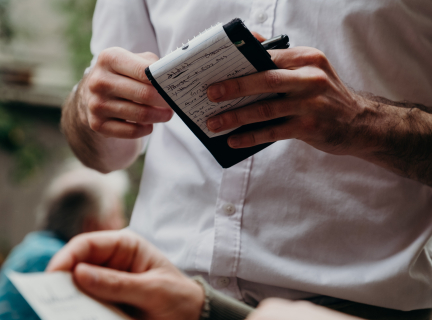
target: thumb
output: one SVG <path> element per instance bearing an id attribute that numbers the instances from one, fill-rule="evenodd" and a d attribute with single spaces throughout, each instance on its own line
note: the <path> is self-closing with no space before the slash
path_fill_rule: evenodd
<path id="1" fill-rule="evenodd" d="M 144 53 L 139 53 L 137 54 L 139 57 L 144 59 L 150 64 L 159 60 L 159 57 L 155 54 L 151 52 L 142 52 Z"/>
<path id="2" fill-rule="evenodd" d="M 84 263 L 79 263 L 74 271 L 74 280 L 81 289 L 88 294 L 96 298 L 107 301 L 117 303 L 123 303 L 137 307 L 142 309 L 142 303 L 145 297 L 144 286 L 140 284 L 140 279 L 139 274 L 133 274 L 97 266 L 91 265 Z"/>

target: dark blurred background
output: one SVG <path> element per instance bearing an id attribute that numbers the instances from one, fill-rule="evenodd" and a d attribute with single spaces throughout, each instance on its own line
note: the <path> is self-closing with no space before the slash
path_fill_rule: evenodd
<path id="1" fill-rule="evenodd" d="M 0 0 L 0 266 L 12 247 L 21 241 L 28 232 L 34 230 L 35 222 L 35 210 L 46 187 L 64 161 L 73 156 L 60 130 L 59 125 L 62 104 L 73 86 L 78 82 L 91 59 L 89 44 L 91 37 L 91 20 L 96 0 Z M 143 163 L 143 157 L 128 170 L 131 183 L 131 188 L 125 199 L 127 216 L 130 216 L 137 192 Z"/>

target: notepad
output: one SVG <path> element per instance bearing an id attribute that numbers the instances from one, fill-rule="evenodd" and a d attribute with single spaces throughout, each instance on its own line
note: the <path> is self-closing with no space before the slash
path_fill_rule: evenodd
<path id="1" fill-rule="evenodd" d="M 223 168 L 228 168 L 269 146 L 272 143 L 241 149 L 231 149 L 227 143 L 228 135 L 245 132 L 249 130 L 256 130 L 272 123 L 271 121 L 260 123 L 251 124 L 217 133 L 210 132 L 207 128 L 206 121 L 212 116 L 262 100 L 271 98 L 274 94 L 265 94 L 242 97 L 234 100 L 215 103 L 210 101 L 207 97 L 207 89 L 211 84 L 229 79 L 245 76 L 258 72 L 277 68 L 271 59 L 268 53 L 260 43 L 251 33 L 240 19 L 236 18 L 224 25 L 218 24 L 205 31 L 176 50 L 149 66 L 146 70 L 147 77 L 160 94 L 195 135 L 204 145 Z"/>
<path id="2" fill-rule="evenodd" d="M 206 124 L 207 119 L 219 113 L 240 107 L 269 97 L 273 94 L 255 95 L 217 103 L 211 102 L 207 97 L 207 88 L 213 83 L 258 72 L 257 70 L 236 47 L 242 46 L 244 41 L 237 44 L 232 43 L 228 37 L 221 23 L 219 23 L 160 60 L 150 66 L 150 70 L 154 78 L 161 87 L 183 112 L 209 137 L 214 137 L 227 134 L 236 128 L 218 133 L 214 133 L 208 130 Z"/>
<path id="3" fill-rule="evenodd" d="M 71 273 L 65 272 L 41 273 L 25 273 L 9 272 L 8 277 L 21 294 L 42 320 L 57 320 L 61 319 L 74 320 L 133 320 L 131 318 L 113 306 L 97 301 L 80 291 L 73 282 Z"/>

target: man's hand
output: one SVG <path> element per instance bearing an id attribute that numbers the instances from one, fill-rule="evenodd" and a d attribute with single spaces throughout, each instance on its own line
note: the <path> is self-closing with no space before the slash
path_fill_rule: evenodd
<path id="1" fill-rule="evenodd" d="M 152 132 L 154 123 L 165 122 L 171 119 L 173 112 L 149 81 L 144 70 L 152 63 L 159 59 L 154 53 L 135 54 L 120 48 L 110 48 L 101 52 L 96 64 L 88 75 L 83 78 L 76 93 L 71 95 L 64 108 L 62 119 L 62 127 L 74 152 L 83 163 L 102 172 L 106 172 L 126 167 L 134 160 L 140 150 L 140 144 L 130 140 L 142 137 Z"/>
<path id="2" fill-rule="evenodd" d="M 344 153 L 346 148 L 344 144 L 346 127 L 367 112 L 367 106 L 352 92 L 345 87 L 322 52 L 312 48 L 299 47 L 286 50 L 276 50 L 270 51 L 273 60 L 280 69 L 267 71 L 214 84 L 208 88 L 208 96 L 211 101 L 218 102 L 256 94 L 269 93 L 284 93 L 284 97 L 271 100 L 261 101 L 248 106 L 229 111 L 209 119 L 207 124 L 210 131 L 217 132 L 238 127 L 247 124 L 281 118 L 285 120 L 281 123 L 259 130 L 229 137 L 228 144 L 234 148 L 243 148 L 274 141 L 292 138 L 300 139 L 319 149 L 333 153 Z"/>
<path id="3" fill-rule="evenodd" d="M 246 96 L 267 93 L 284 93 L 283 97 L 262 101 L 217 115 L 207 120 L 207 125 L 210 131 L 219 132 L 252 123 L 267 121 L 273 119 L 280 119 L 277 124 L 269 125 L 261 129 L 231 136 L 227 143 L 233 148 L 242 148 L 285 139 L 299 139 L 320 150 L 334 155 L 352 155 L 374 163 L 403 176 L 417 180 L 432 186 L 432 108 L 412 103 L 402 103 L 390 101 L 383 98 L 353 92 L 344 85 L 323 53 L 314 48 L 298 47 L 293 49 L 269 51 L 273 60 L 280 69 L 266 71 L 214 84 L 208 88 L 207 93 L 209 99 L 214 103 Z"/>
<path id="4" fill-rule="evenodd" d="M 272 298 L 262 301 L 256 310 L 250 314 L 246 320 L 360 320 L 359 318 L 350 316 L 321 307 L 315 305 L 311 303 L 303 301 L 297 302 L 293 302 L 286 300 Z"/>
<path id="5" fill-rule="evenodd" d="M 85 81 L 86 85 L 83 89 L 84 98 L 86 102 L 80 106 L 81 121 L 89 125 L 91 129 L 107 137 L 132 139 L 141 137 L 150 134 L 154 123 L 169 121 L 172 116 L 173 112 L 146 77 L 145 70 L 149 65 L 158 60 L 157 55 L 150 53 L 134 54 L 120 48 L 111 48 L 102 52 L 99 56 L 96 64 Z"/>
<path id="6" fill-rule="evenodd" d="M 199 320 L 204 298 L 203 289 L 195 282 L 184 275 L 176 268 L 152 245 L 137 235 L 129 231 L 97 232 L 80 235 L 74 238 L 60 251 L 53 258 L 47 268 L 47 272 L 58 271 L 73 271 L 74 280 L 83 291 L 94 297 L 108 302 L 125 304 L 137 308 L 141 318 L 148 320 Z"/>

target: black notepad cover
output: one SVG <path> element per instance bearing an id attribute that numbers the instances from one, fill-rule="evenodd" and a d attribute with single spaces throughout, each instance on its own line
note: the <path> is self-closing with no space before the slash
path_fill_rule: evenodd
<path id="1" fill-rule="evenodd" d="M 272 144 L 268 143 L 248 148 L 236 149 L 229 147 L 227 140 L 229 136 L 263 127 L 269 124 L 270 121 L 245 125 L 225 135 L 210 138 L 185 114 L 159 85 L 151 73 L 150 69 L 146 68 L 146 74 L 149 80 L 159 93 L 190 129 L 204 145 L 223 168 L 228 168 L 242 161 Z M 270 56 L 257 39 L 250 32 L 240 19 L 236 18 L 223 26 L 228 38 L 234 43 L 243 40 L 245 44 L 237 48 L 254 67 L 259 72 L 272 69 L 277 69 Z"/>

